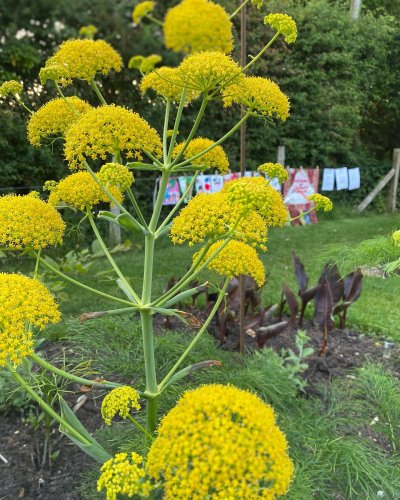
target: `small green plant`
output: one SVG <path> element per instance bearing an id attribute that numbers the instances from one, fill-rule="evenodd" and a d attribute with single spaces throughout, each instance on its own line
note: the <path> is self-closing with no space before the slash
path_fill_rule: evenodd
<path id="1" fill-rule="evenodd" d="M 283 349 L 281 354 L 284 362 L 284 367 L 288 372 L 290 377 L 298 388 L 299 390 L 303 391 L 307 385 L 307 380 L 302 376 L 309 366 L 306 360 L 314 353 L 314 349 L 311 347 L 306 347 L 306 345 L 310 340 L 310 338 L 304 330 L 298 330 L 295 339 L 295 351 L 289 348 L 287 349 Z"/>

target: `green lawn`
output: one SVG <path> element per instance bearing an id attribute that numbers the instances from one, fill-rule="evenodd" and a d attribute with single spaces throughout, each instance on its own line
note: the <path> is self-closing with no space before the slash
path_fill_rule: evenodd
<path id="1" fill-rule="evenodd" d="M 296 287 L 291 260 L 291 253 L 294 249 L 304 263 L 312 285 L 317 280 L 323 266 L 320 255 L 321 250 L 328 244 L 337 243 L 355 244 L 367 238 L 390 233 L 395 227 L 399 227 L 399 215 L 375 215 L 357 216 L 347 218 L 335 219 L 323 219 L 316 225 L 301 227 L 288 227 L 270 230 L 268 252 L 263 255 L 268 278 L 264 291 L 264 304 L 279 301 L 281 282 L 286 282 L 296 291 Z M 349 309 L 348 326 L 381 336 L 389 336 L 400 341 L 400 279 L 385 280 L 377 277 L 364 277 L 364 291 L 360 299 Z M 171 275 L 178 276 L 185 272 L 190 263 L 193 250 L 185 246 L 173 246 L 165 236 L 158 243 L 155 255 L 155 293 L 161 292 Z M 74 316 L 85 311 L 115 308 L 112 304 L 72 286 L 67 287 L 69 299 L 61 304 L 65 314 Z M 117 255 L 116 260 L 134 285 L 139 289 L 141 285 L 143 258 L 141 240 L 134 241 L 132 252 Z M 111 277 L 97 276 L 84 276 L 83 280 L 90 285 L 98 287 L 110 293 L 120 293 Z M 6 259 L 2 267 L 7 270 L 25 269 L 32 264 L 23 259 Z M 104 266 L 110 267 L 105 259 L 98 259 L 94 268 L 95 273 L 101 271 Z"/>

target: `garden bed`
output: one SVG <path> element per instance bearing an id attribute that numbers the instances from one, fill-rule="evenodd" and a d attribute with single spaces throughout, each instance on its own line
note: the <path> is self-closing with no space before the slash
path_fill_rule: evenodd
<path id="1" fill-rule="evenodd" d="M 82 473 L 94 463 L 66 438 L 54 431 L 54 446 L 62 452 L 50 469 L 40 470 L 34 465 L 35 441 L 31 425 L 24 422 L 20 415 L 13 413 L 7 415 L 0 414 L 0 452 L 9 463 L 0 462 L 0 500 L 13 499 L 18 498 L 52 500 L 56 498 L 63 500 L 76 500 L 82 498 L 77 489 Z M 305 328 L 310 339 L 307 346 L 314 348 L 314 354 L 306 359 L 309 366 L 304 375 L 307 381 L 306 394 L 320 396 L 318 383 L 326 384 L 334 378 L 353 377 L 352 372 L 366 361 L 383 362 L 394 376 L 400 377 L 399 364 L 399 348 L 395 349 L 390 359 L 382 358 L 382 343 L 379 339 L 369 337 L 353 330 L 334 330 L 329 337 L 328 351 L 324 357 L 319 356 L 321 341 L 321 332 L 313 327 L 310 321 L 306 321 Z M 97 398 L 99 392 L 95 390 L 87 393 L 88 399 L 76 414 L 90 431 L 98 429 L 101 424 L 99 404 Z M 267 341 L 266 345 L 279 353 L 284 349 L 295 349 L 295 339 L 296 329 L 290 327 L 274 338 Z M 226 343 L 222 346 L 223 350 L 238 350 L 238 329 L 235 325 L 229 332 Z M 67 395 L 68 400 L 72 407 L 82 394 L 75 384 L 76 393 Z M 246 333 L 246 349 L 251 350 L 256 347 L 255 338 Z M 61 343 L 48 344 L 46 351 L 52 356 Z M 164 335 L 163 318 L 158 318 L 158 335 Z M 387 444 L 381 443 L 384 448 Z"/>

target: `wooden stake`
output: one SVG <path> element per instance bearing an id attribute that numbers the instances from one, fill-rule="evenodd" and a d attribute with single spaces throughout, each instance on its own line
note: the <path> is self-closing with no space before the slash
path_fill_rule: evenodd
<path id="1" fill-rule="evenodd" d="M 398 148 L 393 150 L 393 163 L 392 168 L 394 171 L 394 175 L 391 182 L 390 187 L 388 201 L 388 210 L 392 212 L 396 211 L 397 198 L 397 194 L 399 182 L 400 172 L 400 149 Z"/>

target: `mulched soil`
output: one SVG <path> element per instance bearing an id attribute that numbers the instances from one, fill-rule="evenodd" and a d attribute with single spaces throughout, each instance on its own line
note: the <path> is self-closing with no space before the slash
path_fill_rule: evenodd
<path id="1" fill-rule="evenodd" d="M 21 416 L 14 414 L 8 415 L 0 414 L 0 454 L 7 460 L 7 464 L 0 458 L 0 500 L 28 499 L 57 500 L 77 500 L 83 498 L 75 491 L 82 471 L 93 461 L 81 452 L 66 438 L 62 437 L 55 431 L 56 448 L 62 451 L 51 469 L 39 470 L 35 465 L 35 441 L 30 424 L 24 424 Z M 384 361 L 394 375 L 400 378 L 400 349 L 396 347 L 390 360 L 382 359 L 382 346 L 379 339 L 369 337 L 352 330 L 335 330 L 330 334 L 327 353 L 324 357 L 319 355 L 322 339 L 321 333 L 309 321 L 305 321 L 304 328 L 311 339 L 309 344 L 316 351 L 307 361 L 309 368 L 305 375 L 309 383 L 308 392 L 314 392 L 313 388 L 319 383 L 329 381 L 332 377 L 347 376 L 351 370 L 362 365 L 365 360 Z M 89 430 L 94 430 L 101 425 L 100 413 L 95 391 L 89 391 L 86 402 L 77 412 L 78 417 Z M 290 326 L 277 336 L 268 340 L 265 345 L 279 352 L 283 349 L 294 348 L 296 329 Z M 237 350 L 239 342 L 239 328 L 234 323 L 227 331 L 226 342 L 220 347 L 229 350 Z M 256 348 L 255 330 L 250 329 L 245 337 L 246 349 Z M 69 403 L 73 406 L 82 394 L 76 385 L 77 393 L 68 396 Z M 160 335 L 165 329 L 165 320 L 157 317 L 156 326 Z M 177 330 L 178 324 L 173 320 L 171 326 Z M 191 312 L 201 317 L 198 310 L 191 309 Z M 213 331 L 218 339 L 218 333 L 214 323 Z"/>

